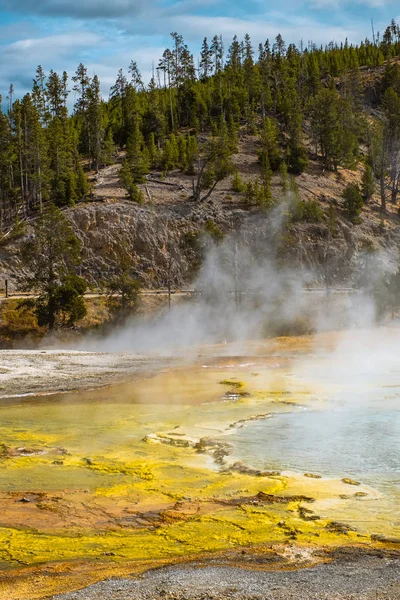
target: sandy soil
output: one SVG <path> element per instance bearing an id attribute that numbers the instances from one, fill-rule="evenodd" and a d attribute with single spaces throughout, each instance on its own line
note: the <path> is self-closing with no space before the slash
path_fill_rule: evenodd
<path id="1" fill-rule="evenodd" d="M 111 579 L 68 594 L 52 596 L 52 600 L 157 600 L 163 598 L 178 600 L 350 600 L 400 600 L 400 557 L 388 554 L 360 554 L 351 550 L 332 562 L 319 565 L 312 568 L 284 571 L 266 571 L 242 569 L 236 567 L 205 565 L 198 563 L 165 568 L 147 572 L 139 579 Z"/>
<path id="2" fill-rule="evenodd" d="M 121 185 L 119 178 L 119 171 L 121 167 L 121 163 L 116 163 L 102 169 L 97 176 L 94 188 L 94 194 L 97 199 L 105 200 L 106 199 L 126 199 L 126 190 Z"/>
<path id="3" fill-rule="evenodd" d="M 169 359 L 153 358 L 147 358 L 127 353 L 103 353 L 59 350 L 1 350 L 0 355 L 0 398 L 58 392 L 101 387 L 108 384 L 113 383 L 137 376 L 141 378 L 160 372 L 164 368 L 172 366 L 174 361 Z"/>

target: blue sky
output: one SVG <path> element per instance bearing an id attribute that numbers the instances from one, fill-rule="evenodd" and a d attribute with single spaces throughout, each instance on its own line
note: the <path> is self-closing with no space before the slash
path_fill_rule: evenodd
<path id="1" fill-rule="evenodd" d="M 71 77 L 79 62 L 83 62 L 92 76 L 95 72 L 100 78 L 103 94 L 106 98 L 120 66 L 126 70 L 131 60 L 137 60 L 146 81 L 150 78 L 153 59 L 156 64 L 163 51 L 170 43 L 170 31 L 180 32 L 192 51 L 197 53 L 204 35 L 210 38 L 215 34 L 222 34 L 226 48 L 235 33 L 240 37 L 249 32 L 255 48 L 267 38 L 273 40 L 280 32 L 287 43 L 306 43 L 310 40 L 318 44 L 333 40 L 339 42 L 347 37 L 350 42 L 358 42 L 371 34 L 370 17 L 374 17 L 375 29 L 382 31 L 393 17 L 400 22 L 400 6 L 397 0 L 365 0 L 361 2 L 350 0 L 283 0 L 279 2 L 264 0 L 0 0 L 0 92 L 5 96 L 12 81 L 18 95 L 30 90 L 37 65 L 41 64 L 45 70 L 67 71 Z"/>

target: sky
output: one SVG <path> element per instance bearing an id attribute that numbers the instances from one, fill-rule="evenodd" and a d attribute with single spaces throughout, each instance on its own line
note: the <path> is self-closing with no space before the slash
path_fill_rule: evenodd
<path id="1" fill-rule="evenodd" d="M 287 43 L 306 44 L 310 40 L 317 44 L 348 40 L 357 44 L 371 34 L 371 19 L 373 17 L 376 31 L 383 31 L 393 17 L 400 22 L 400 7 L 397 0 L 283 0 L 279 3 L 265 0 L 0 0 L 0 93 L 5 97 L 12 81 L 17 96 L 30 91 L 37 66 L 41 64 L 47 74 L 50 68 L 60 73 L 65 70 L 72 76 L 80 62 L 84 62 L 90 76 L 97 74 L 100 79 L 103 96 L 107 98 L 119 68 L 127 69 L 131 60 L 137 61 L 146 82 L 150 80 L 153 60 L 156 65 L 165 48 L 170 47 L 170 33 L 175 31 L 181 34 L 193 53 L 197 55 L 203 38 L 222 33 L 226 49 L 235 33 L 240 39 L 249 32 L 255 48 L 268 38 L 272 41 L 279 32 Z"/>

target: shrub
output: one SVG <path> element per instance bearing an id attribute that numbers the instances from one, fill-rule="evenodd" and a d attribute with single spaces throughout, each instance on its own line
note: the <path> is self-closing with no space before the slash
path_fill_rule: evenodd
<path id="1" fill-rule="evenodd" d="M 291 174 L 298 175 L 304 172 L 308 164 L 308 158 L 306 149 L 302 145 L 298 145 L 291 147 L 289 147 L 286 160 L 287 160 L 288 170 Z"/>
<path id="2" fill-rule="evenodd" d="M 238 172 L 236 172 L 233 177 L 231 182 L 232 190 L 235 192 L 239 193 L 243 193 L 245 190 L 245 185 L 242 180 Z"/>
<path id="3" fill-rule="evenodd" d="M 371 166 L 367 164 L 364 171 L 362 179 L 362 195 L 365 202 L 368 202 L 372 197 L 375 192 L 376 188 L 375 180 L 373 174 Z"/>
<path id="4" fill-rule="evenodd" d="M 256 180 L 253 182 L 251 181 L 246 184 L 245 191 L 245 201 L 249 206 L 254 205 L 258 206 L 264 209 L 270 208 L 273 204 L 273 199 L 269 188 Z"/>
<path id="5" fill-rule="evenodd" d="M 363 199 L 360 190 L 358 186 L 354 184 L 348 184 L 344 190 L 342 196 L 344 200 L 344 204 L 343 204 L 346 215 L 348 219 L 354 222 L 360 215 L 363 204 Z"/>
<path id="6" fill-rule="evenodd" d="M 301 201 L 301 200 L 296 198 L 295 202 L 292 205 L 290 210 L 292 221 L 297 222 L 295 221 L 319 222 L 323 220 L 324 215 L 324 211 L 316 200 Z"/>
<path id="7" fill-rule="evenodd" d="M 311 222 L 321 222 L 324 216 L 324 212 L 319 203 L 315 200 L 303 201 L 303 220 Z"/>
<path id="8" fill-rule="evenodd" d="M 205 230 L 216 242 L 220 241 L 224 238 L 224 234 L 223 233 L 216 223 L 210 219 L 208 219 L 205 225 Z"/>

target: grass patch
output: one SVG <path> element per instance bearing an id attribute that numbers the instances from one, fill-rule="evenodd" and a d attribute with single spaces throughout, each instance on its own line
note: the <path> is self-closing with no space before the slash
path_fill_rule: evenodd
<path id="1" fill-rule="evenodd" d="M 36 317 L 32 308 L 18 308 L 22 300 L 14 299 L 6 299 L 1 304 L 0 339 L 0 345 L 5 346 L 9 346 L 14 341 L 26 338 L 33 340 L 39 340 L 43 335 L 45 330 L 39 327 L 37 321 Z"/>

